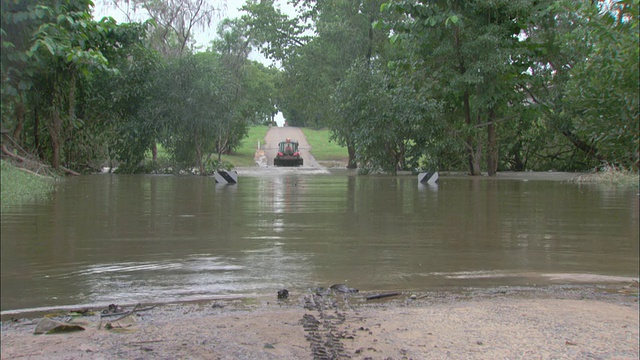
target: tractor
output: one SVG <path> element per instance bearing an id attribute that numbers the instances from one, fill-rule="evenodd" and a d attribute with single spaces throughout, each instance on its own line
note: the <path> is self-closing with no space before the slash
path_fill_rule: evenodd
<path id="1" fill-rule="evenodd" d="M 278 148 L 278 152 L 274 161 L 274 166 L 303 166 L 303 160 L 300 154 L 298 147 L 299 145 L 297 141 L 292 141 L 289 137 L 284 141 L 280 142 Z"/>

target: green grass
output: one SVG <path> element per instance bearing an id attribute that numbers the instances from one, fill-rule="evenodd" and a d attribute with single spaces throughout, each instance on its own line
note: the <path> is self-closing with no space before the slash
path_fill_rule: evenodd
<path id="1" fill-rule="evenodd" d="M 269 127 L 262 125 L 252 125 L 249 129 L 248 136 L 242 140 L 240 147 L 231 155 L 223 155 L 222 158 L 223 162 L 227 162 L 232 164 L 236 167 L 250 167 L 256 165 L 254 157 L 257 146 L 259 140 L 261 144 L 264 144 L 264 139 Z"/>
<path id="2" fill-rule="evenodd" d="M 319 161 L 329 161 L 333 160 L 338 161 L 342 161 L 348 159 L 348 153 L 346 147 L 343 147 L 334 142 L 329 140 L 330 136 L 330 131 L 327 129 L 317 130 L 306 128 L 302 128 L 303 133 L 304 133 L 311 148 L 311 152 L 315 159 Z"/>
<path id="3" fill-rule="evenodd" d="M 21 170 L 8 161 L 1 160 L 1 182 L 0 203 L 2 207 L 9 205 L 17 205 L 28 202 L 47 197 L 53 189 L 55 182 L 53 178 L 44 177 L 28 173 Z"/>

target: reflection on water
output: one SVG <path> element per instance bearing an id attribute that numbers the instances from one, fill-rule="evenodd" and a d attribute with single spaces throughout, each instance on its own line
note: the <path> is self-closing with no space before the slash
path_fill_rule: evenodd
<path id="1" fill-rule="evenodd" d="M 636 192 L 585 187 L 553 181 L 498 180 L 483 178 L 441 178 L 437 186 L 419 185 L 415 177 L 329 175 L 288 172 L 261 177 L 259 173 L 242 176 L 238 185 L 216 185 L 212 179 L 195 177 L 98 175 L 70 179 L 48 202 L 2 209 L 1 310 L 95 303 L 158 302 L 273 293 L 284 287 L 297 293 L 316 286 L 345 283 L 363 290 L 425 290 L 442 287 L 539 284 L 566 280 L 561 274 L 588 274 L 638 277 L 638 197 Z"/>

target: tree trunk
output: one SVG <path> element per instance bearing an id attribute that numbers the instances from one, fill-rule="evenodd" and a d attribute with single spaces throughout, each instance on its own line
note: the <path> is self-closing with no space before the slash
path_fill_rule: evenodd
<path id="1" fill-rule="evenodd" d="M 68 120 L 67 124 L 71 126 L 66 129 L 70 129 L 73 131 L 76 118 L 76 74 L 74 68 L 70 68 L 69 92 L 68 97 Z M 60 142 L 60 146 L 63 146 L 65 142 L 69 141 L 69 137 L 73 137 L 73 134 L 69 135 L 66 130 L 63 135 L 64 126 L 61 120 L 61 128 L 60 126 L 61 135 L 65 137 L 63 141 Z M 68 167 L 70 163 L 75 161 L 72 150 L 65 152 L 65 159 L 64 159 Z"/>
<path id="2" fill-rule="evenodd" d="M 473 176 L 480 175 L 480 168 L 479 159 L 481 152 L 481 145 L 473 135 L 468 135 L 466 141 L 467 154 L 469 170 L 469 174 Z M 470 127 L 472 126 L 471 112 L 470 107 L 470 97 L 469 92 L 467 89 L 464 93 L 463 98 L 464 115 L 466 124 Z M 478 147 L 479 148 L 474 149 L 476 142 Z"/>
<path id="3" fill-rule="evenodd" d="M 400 142 L 398 146 L 398 150 L 396 153 L 396 168 L 399 172 L 400 171 L 405 168 L 405 146 L 404 142 Z"/>
<path id="4" fill-rule="evenodd" d="M 476 141 L 476 146 L 474 151 L 473 152 L 473 171 L 472 175 L 477 176 L 481 175 L 481 171 L 482 151 L 482 141 L 476 137 L 475 139 Z"/>
<path id="5" fill-rule="evenodd" d="M 38 110 L 36 106 L 34 109 L 34 127 L 33 131 L 34 141 L 36 148 L 37 153 L 40 158 L 43 159 L 44 157 L 44 150 L 41 143 L 40 139 L 39 130 L 40 118 L 38 114 Z"/>
<path id="6" fill-rule="evenodd" d="M 158 150 L 157 143 L 154 137 L 153 143 L 151 148 L 152 156 L 152 160 L 155 168 L 156 164 L 157 166 L 158 158 Z"/>
<path id="7" fill-rule="evenodd" d="M 60 102 L 61 104 L 60 97 L 57 93 L 54 97 L 52 109 L 51 122 L 49 126 L 49 131 L 51 140 L 52 152 L 51 164 L 54 169 L 58 170 L 60 163 L 60 134 L 62 126 L 62 121 L 59 110 Z"/>
<path id="8" fill-rule="evenodd" d="M 24 100 L 21 92 L 18 97 L 20 99 L 16 105 L 16 109 L 15 111 L 17 123 L 14 129 L 13 134 L 13 139 L 17 142 L 23 130 L 24 122 L 25 109 Z"/>
<path id="9" fill-rule="evenodd" d="M 69 107 L 68 111 L 69 117 L 69 121 L 72 125 L 75 121 L 76 113 L 76 79 L 75 72 L 72 68 L 70 71 L 69 92 L 69 100 L 68 98 Z"/>
<path id="10" fill-rule="evenodd" d="M 353 144 L 348 144 L 347 147 L 349 159 L 348 158 L 348 163 L 347 168 L 350 169 L 356 169 L 357 167 L 356 156 L 355 148 Z"/>
<path id="11" fill-rule="evenodd" d="M 488 145 L 487 152 L 487 168 L 489 176 L 495 176 L 497 172 L 498 164 L 498 152 L 496 131 L 495 124 L 495 120 L 496 116 L 495 112 L 492 107 L 489 111 L 489 123 L 487 129 L 487 141 Z"/>
<path id="12" fill-rule="evenodd" d="M 571 131 L 569 130 L 562 130 L 562 134 L 570 140 L 576 147 L 582 151 L 587 155 L 591 157 L 595 157 L 598 160 L 602 162 L 606 162 L 606 158 L 599 154 L 596 147 L 586 143 Z"/>
<path id="13" fill-rule="evenodd" d="M 204 176 L 205 174 L 205 170 L 203 161 L 202 156 L 202 150 L 201 145 L 199 142 L 198 132 L 196 130 L 194 133 L 195 154 L 196 159 L 196 165 L 200 173 L 200 175 Z"/>
<path id="14" fill-rule="evenodd" d="M 527 168 L 523 161 L 520 153 L 521 151 L 522 145 L 522 141 L 517 141 L 514 145 L 511 150 L 512 158 L 510 161 L 512 165 L 511 170 L 516 171 L 523 171 Z"/>
<path id="15" fill-rule="evenodd" d="M 366 55 L 366 63 L 368 67 L 370 64 L 373 51 L 373 41 L 374 37 L 373 26 L 369 26 L 368 41 L 368 43 Z M 369 23 L 371 24 L 375 21 L 374 17 L 375 11 L 374 11 L 370 14 Z"/>

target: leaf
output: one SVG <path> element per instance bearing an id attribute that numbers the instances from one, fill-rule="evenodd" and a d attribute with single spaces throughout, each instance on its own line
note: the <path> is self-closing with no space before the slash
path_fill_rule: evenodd
<path id="1" fill-rule="evenodd" d="M 35 10 L 35 14 L 38 19 L 42 19 L 44 17 L 45 13 L 45 11 L 44 10 L 40 8 L 36 8 Z"/>

